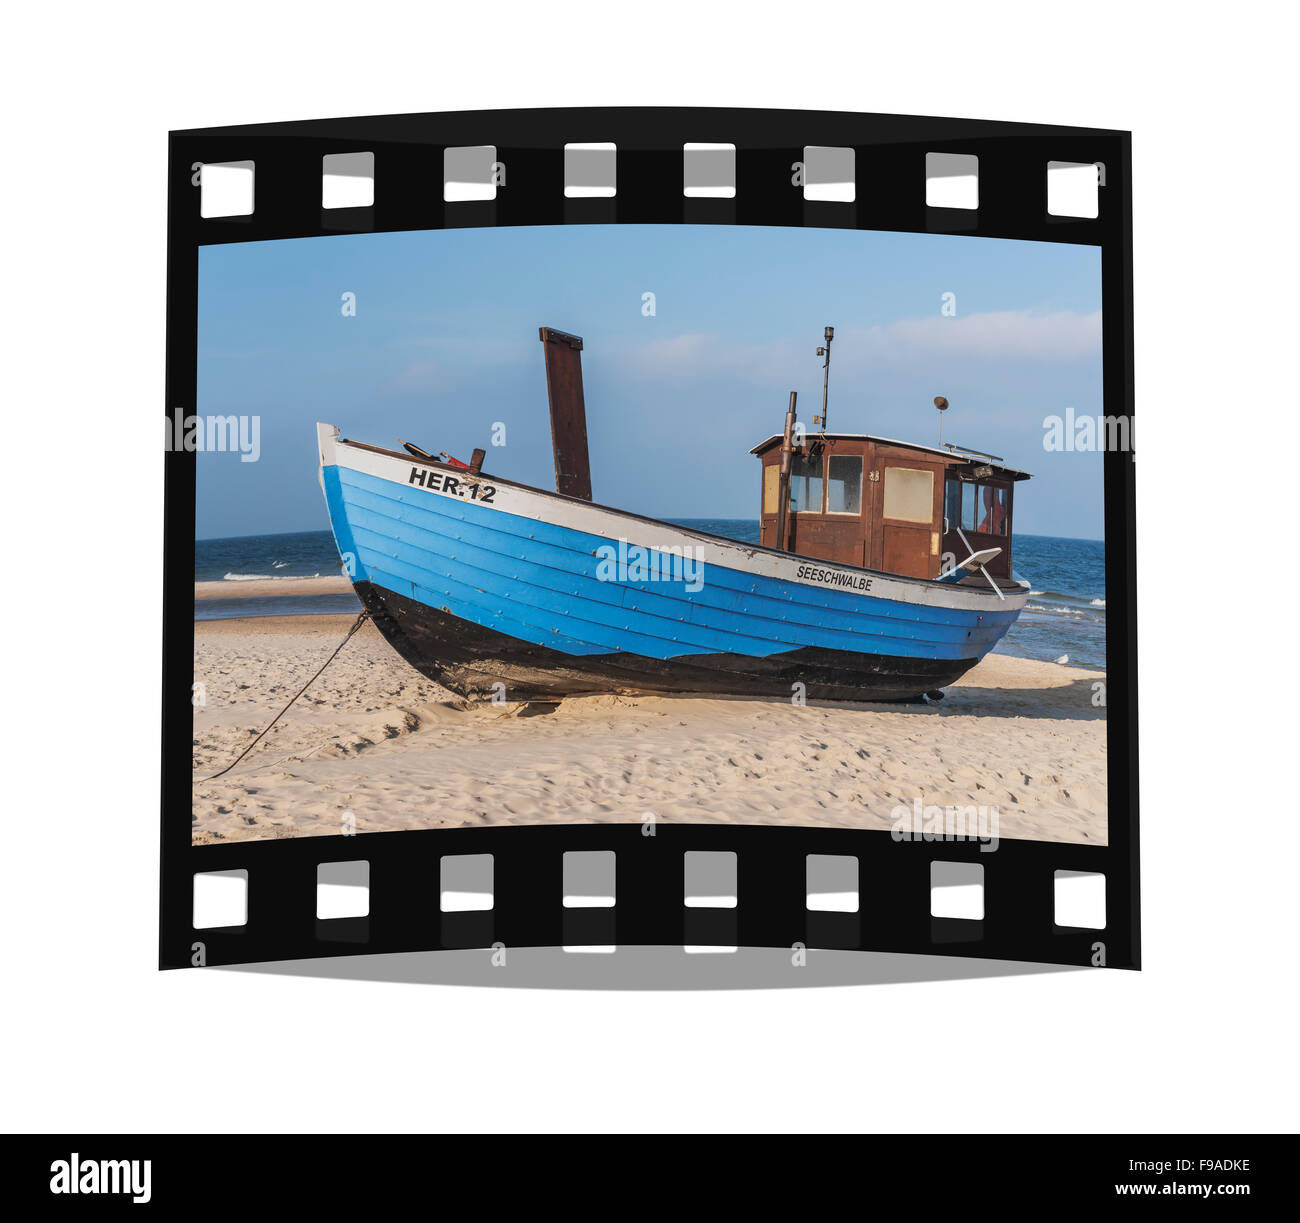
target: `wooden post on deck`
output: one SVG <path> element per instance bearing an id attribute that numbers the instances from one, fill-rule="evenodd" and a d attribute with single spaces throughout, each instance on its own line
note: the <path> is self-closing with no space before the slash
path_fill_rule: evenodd
<path id="1" fill-rule="evenodd" d="M 560 494 L 591 501 L 592 495 L 581 364 L 582 338 L 542 326 L 538 332 L 544 347 L 557 490 Z"/>
<path id="2" fill-rule="evenodd" d="M 780 465 L 776 538 L 776 545 L 779 549 L 788 550 L 789 507 L 793 450 L 793 435 L 796 418 L 797 391 L 791 391 L 789 405 L 785 420 Z"/>

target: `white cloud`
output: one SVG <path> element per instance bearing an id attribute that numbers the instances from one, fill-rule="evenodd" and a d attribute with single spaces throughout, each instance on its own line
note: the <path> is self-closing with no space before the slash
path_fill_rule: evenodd
<path id="1" fill-rule="evenodd" d="M 677 368 L 684 365 L 693 368 L 702 363 L 713 364 L 719 348 L 717 334 L 697 333 L 682 333 L 670 338 L 654 340 L 640 346 L 632 352 L 632 360 L 643 369 Z"/>
<path id="2" fill-rule="evenodd" d="M 391 378 L 387 382 L 386 389 L 392 392 L 429 394 L 445 392 L 454 388 L 451 382 L 442 371 L 441 363 L 432 359 L 419 359 L 409 363 Z"/>
<path id="3" fill-rule="evenodd" d="M 1070 361 L 1101 354 L 1101 314 L 1060 311 L 1045 313 L 1026 310 L 977 313 L 963 316 L 906 319 L 880 326 L 838 328 L 833 349 L 833 369 L 848 374 L 913 363 L 919 360 L 958 357 L 970 360 L 1030 363 Z M 641 376 L 674 379 L 714 374 L 752 381 L 788 381 L 793 372 L 804 373 L 810 364 L 817 364 L 811 345 L 782 340 L 767 344 L 735 344 L 710 333 L 694 332 L 642 344 L 628 355 L 628 366 Z"/>
<path id="4" fill-rule="evenodd" d="M 1101 352 L 1101 311 L 1085 314 L 1069 311 L 1038 313 L 1026 310 L 977 313 L 949 318 L 940 316 L 900 321 L 859 334 L 865 348 L 901 348 L 918 355 L 958 355 L 1039 360 L 1068 360 Z M 849 347 L 854 345 L 854 332 L 848 333 Z"/>

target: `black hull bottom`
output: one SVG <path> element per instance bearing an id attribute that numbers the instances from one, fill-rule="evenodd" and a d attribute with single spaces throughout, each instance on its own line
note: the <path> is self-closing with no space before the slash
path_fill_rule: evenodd
<path id="1" fill-rule="evenodd" d="M 409 665 L 461 696 L 489 696 L 502 684 L 510 701 L 551 700 L 566 696 L 602 693 L 703 693 L 791 698 L 796 683 L 803 683 L 808 699 L 851 701 L 905 700 L 953 683 L 979 660 L 950 661 L 904 658 L 807 647 L 762 659 L 727 653 L 687 655 L 665 661 L 627 653 L 577 657 L 513 638 L 363 581 L 354 587 L 382 634 Z"/>

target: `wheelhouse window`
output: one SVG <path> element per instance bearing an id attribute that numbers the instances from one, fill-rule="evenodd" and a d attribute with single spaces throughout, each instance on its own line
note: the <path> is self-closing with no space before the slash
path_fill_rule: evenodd
<path id="1" fill-rule="evenodd" d="M 987 534 L 1002 535 L 1007 534 L 1007 518 L 1008 490 L 1004 485 L 980 484 L 978 493 L 979 521 L 974 530 Z"/>
<path id="2" fill-rule="evenodd" d="M 945 517 L 947 521 L 947 530 L 1004 534 L 1007 498 L 1005 488 L 950 477 L 945 483 Z"/>
<path id="3" fill-rule="evenodd" d="M 927 470 L 892 467 L 886 467 L 884 472 L 883 517 L 900 521 L 922 523 L 931 523 L 934 516 L 934 473 Z"/>
<path id="4" fill-rule="evenodd" d="M 790 486 L 790 509 L 795 512 L 815 513 L 819 514 L 823 512 L 823 479 L 821 457 L 810 459 L 795 454 L 792 458 Z"/>
<path id="5" fill-rule="evenodd" d="M 827 513 L 859 515 L 861 511 L 862 468 L 863 461 L 860 456 L 833 455 L 828 458 L 827 475 Z"/>
<path id="6" fill-rule="evenodd" d="M 945 504 L 944 513 L 946 521 L 946 530 L 953 531 L 962 527 L 962 496 L 963 482 L 954 478 L 948 478 L 945 482 Z"/>

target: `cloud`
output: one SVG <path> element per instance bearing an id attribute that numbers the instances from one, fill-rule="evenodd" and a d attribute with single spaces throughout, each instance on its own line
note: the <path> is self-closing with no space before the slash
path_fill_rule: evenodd
<path id="1" fill-rule="evenodd" d="M 951 355 L 1039 360 L 1068 360 L 1101 353 L 1101 311 L 1084 314 L 1070 311 L 1039 313 L 1026 310 L 979 313 L 951 318 L 939 317 L 903 320 L 881 327 L 874 327 L 861 336 L 864 348 L 898 350 L 928 356 Z M 854 332 L 849 333 L 851 347 Z"/>
<path id="2" fill-rule="evenodd" d="M 386 382 L 385 388 L 389 392 L 399 394 L 433 394 L 444 393 L 454 389 L 454 382 L 445 375 L 440 362 L 430 358 L 422 358 L 409 363 Z"/>
<path id="3" fill-rule="evenodd" d="M 1040 312 L 1027 310 L 978 313 L 954 317 L 931 316 L 866 327 L 839 327 L 833 348 L 835 369 L 844 375 L 912 364 L 923 359 L 960 358 L 973 361 L 1013 361 L 1019 364 L 1072 361 L 1101 354 L 1101 314 L 1068 311 Z M 672 380 L 712 375 L 757 382 L 788 380 L 793 371 L 805 372 L 811 355 L 809 344 L 782 340 L 767 344 L 736 344 L 713 333 L 693 332 L 641 344 L 628 355 L 627 368 L 644 377 Z"/>
<path id="4" fill-rule="evenodd" d="M 783 342 L 772 345 L 746 345 L 724 340 L 716 333 L 691 332 L 638 344 L 619 359 L 620 365 L 629 372 L 651 380 L 657 378 L 671 381 L 723 374 L 734 380 L 737 374 L 761 381 L 762 371 L 783 368 L 794 347 Z"/>
<path id="5" fill-rule="evenodd" d="M 654 340 L 639 347 L 634 354 L 641 364 L 653 367 L 666 365 L 673 366 L 685 363 L 694 365 L 703 360 L 712 360 L 710 355 L 718 347 L 719 339 L 716 334 L 704 333 L 684 333 L 671 338 Z"/>

